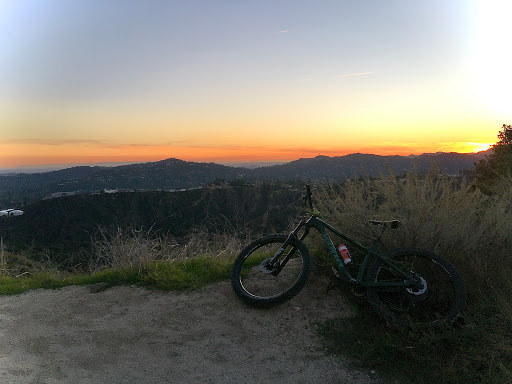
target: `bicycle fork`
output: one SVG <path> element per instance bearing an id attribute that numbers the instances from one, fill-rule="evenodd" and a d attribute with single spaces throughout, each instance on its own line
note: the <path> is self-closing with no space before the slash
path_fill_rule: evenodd
<path id="1" fill-rule="evenodd" d="M 280 262 L 279 260 L 285 250 L 291 242 L 293 238 L 297 238 L 297 235 L 301 228 L 306 225 L 306 223 L 303 218 L 297 226 L 288 236 L 286 240 L 281 247 L 267 264 L 266 267 L 270 270 L 275 269 L 270 273 L 276 277 L 281 271 L 295 252 L 297 248 L 293 246 Z M 298 240 L 301 241 L 308 235 L 310 228 L 306 227 L 305 231 Z M 275 267 L 277 263 L 277 269 Z"/>

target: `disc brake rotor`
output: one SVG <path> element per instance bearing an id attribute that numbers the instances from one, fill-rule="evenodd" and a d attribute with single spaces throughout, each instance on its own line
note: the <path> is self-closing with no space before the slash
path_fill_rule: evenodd
<path id="1" fill-rule="evenodd" d="M 415 278 L 419 278 L 419 280 L 418 284 L 413 287 L 411 287 L 405 288 L 408 293 L 415 296 L 420 296 L 424 294 L 428 291 L 428 288 L 427 283 L 424 278 L 419 275 L 415 273 L 415 275 L 414 273 Z"/>

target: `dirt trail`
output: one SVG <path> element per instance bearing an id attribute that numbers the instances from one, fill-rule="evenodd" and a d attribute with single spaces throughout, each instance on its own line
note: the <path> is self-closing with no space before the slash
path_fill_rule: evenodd
<path id="1" fill-rule="evenodd" d="M 116 287 L 94 293 L 94 287 L 70 287 L 58 290 L 36 290 L 20 295 L 0 298 L 0 383 L 95 383 L 366 383 L 378 383 L 377 378 L 370 372 L 363 373 L 348 368 L 346 360 L 337 356 L 327 355 L 315 333 L 315 321 L 350 315 L 349 306 L 338 291 L 325 292 L 326 283 L 314 284 L 310 282 L 296 298 L 281 306 L 268 310 L 258 310 L 246 306 L 235 296 L 228 282 L 221 282 L 193 292 L 161 292 L 132 287 Z"/>

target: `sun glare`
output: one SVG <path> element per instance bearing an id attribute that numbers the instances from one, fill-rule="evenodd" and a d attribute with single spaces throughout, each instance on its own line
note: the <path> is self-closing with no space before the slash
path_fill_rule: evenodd
<path id="1" fill-rule="evenodd" d="M 493 144 L 483 143 L 467 143 L 468 147 L 468 152 L 477 152 L 484 151 L 488 150 L 491 146 Z"/>
<path id="2" fill-rule="evenodd" d="M 488 107 L 500 113 L 510 114 L 512 109 L 512 72 L 511 66 L 512 58 L 512 50 L 510 50 L 510 40 L 511 36 L 509 19 L 512 12 L 512 3 L 508 0 L 488 0 L 480 3 L 475 33 L 475 40 L 472 58 L 472 72 L 475 89 L 480 99 L 486 103 Z"/>

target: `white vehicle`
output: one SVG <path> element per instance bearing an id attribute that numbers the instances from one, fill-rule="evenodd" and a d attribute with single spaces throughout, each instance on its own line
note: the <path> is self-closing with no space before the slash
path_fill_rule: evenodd
<path id="1" fill-rule="evenodd" d="M 14 216 L 18 216 L 23 215 L 24 212 L 20 210 L 16 209 L 7 209 L 5 210 L 0 210 L 0 217 L 3 216 L 10 217 Z"/>

